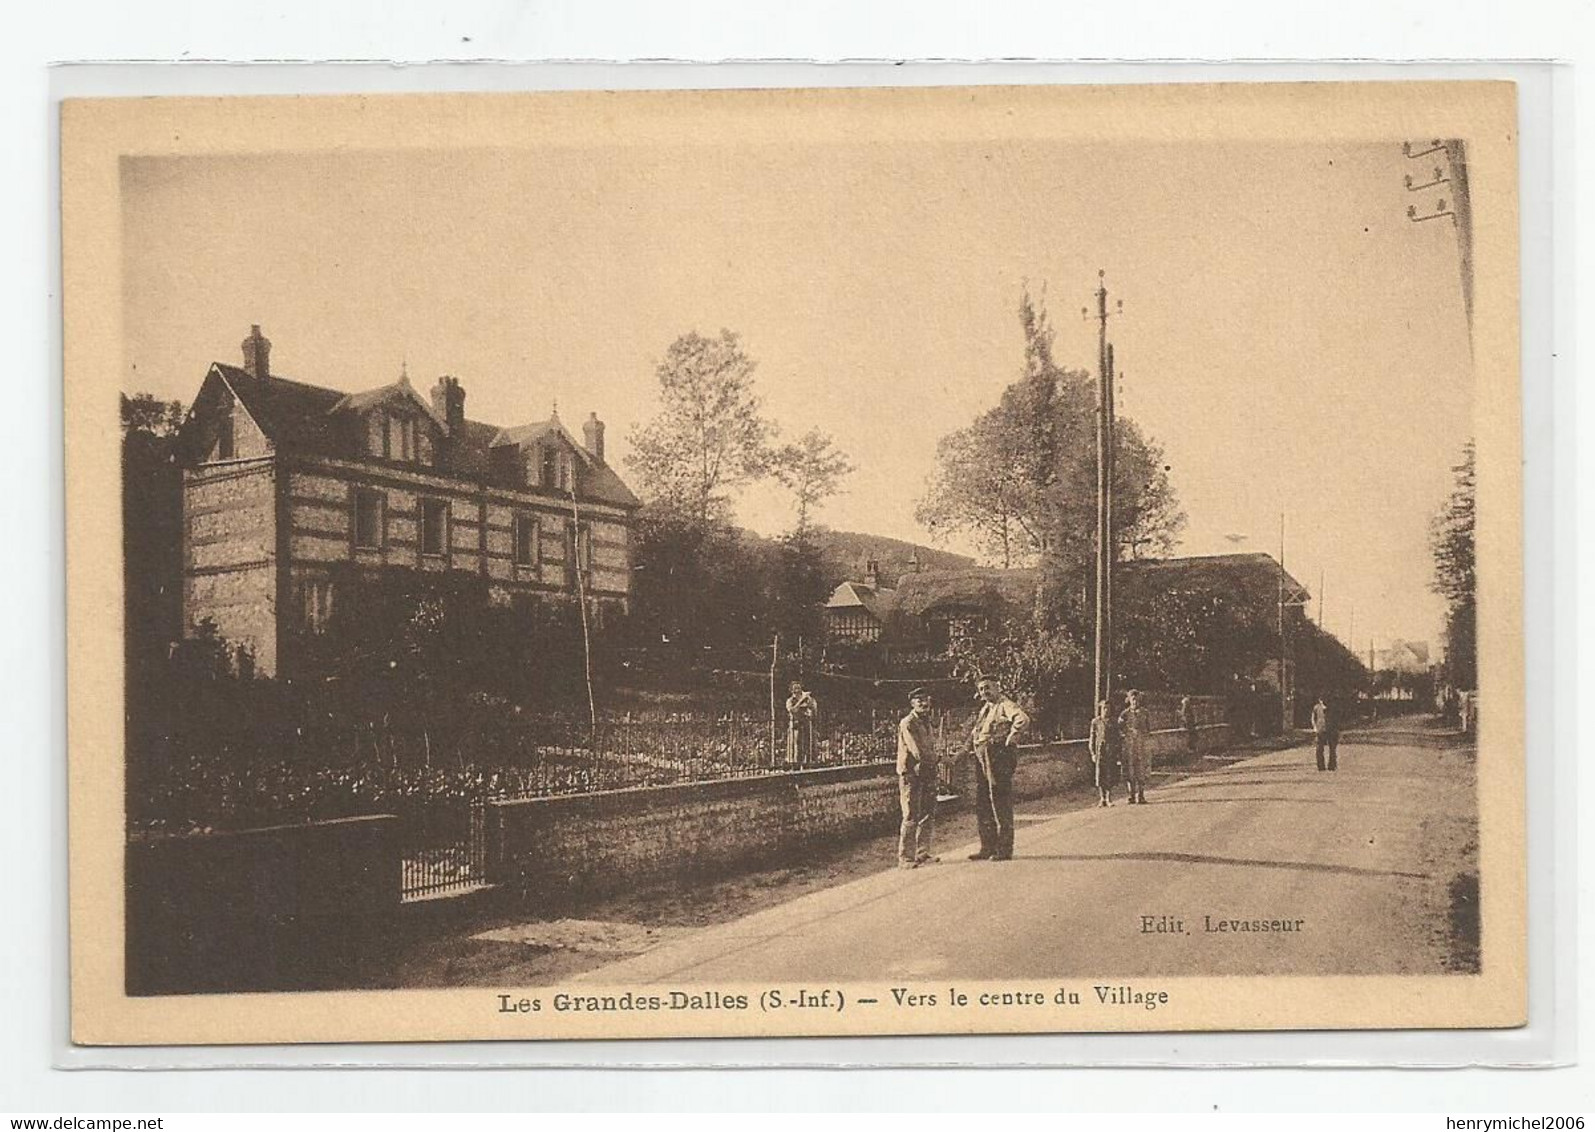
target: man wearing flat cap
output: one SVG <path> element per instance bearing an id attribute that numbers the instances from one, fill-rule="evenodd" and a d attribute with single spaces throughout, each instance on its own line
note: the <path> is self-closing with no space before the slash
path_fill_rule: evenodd
<path id="1" fill-rule="evenodd" d="M 972 736 L 977 768 L 976 811 L 980 837 L 980 851 L 970 855 L 971 860 L 1007 861 L 1013 856 L 1014 826 L 1012 784 L 1017 764 L 1017 743 L 1031 722 L 1027 714 L 1003 692 L 999 680 L 983 675 L 977 681 L 977 697 L 982 704 Z"/>
<path id="2" fill-rule="evenodd" d="M 925 688 L 915 688 L 909 695 L 911 709 L 900 721 L 898 732 L 897 766 L 902 814 L 898 852 L 899 867 L 906 869 L 936 862 L 931 850 L 937 800 L 938 758 L 935 735 L 930 725 L 931 695 Z"/>

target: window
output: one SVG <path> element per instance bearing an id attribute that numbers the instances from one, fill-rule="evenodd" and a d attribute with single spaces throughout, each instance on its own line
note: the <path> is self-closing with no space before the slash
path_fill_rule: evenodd
<path id="1" fill-rule="evenodd" d="M 558 487 L 561 492 L 567 492 L 572 490 L 572 465 L 570 453 L 561 453 L 559 461 L 559 474 Z"/>
<path id="2" fill-rule="evenodd" d="M 540 483 L 542 487 L 551 488 L 556 487 L 558 475 L 558 454 L 553 448 L 542 448 L 541 453 L 541 474 Z"/>
<path id="3" fill-rule="evenodd" d="M 524 514 L 517 514 L 514 519 L 513 536 L 513 560 L 516 566 L 535 567 L 539 564 L 539 531 L 538 522 L 535 517 Z"/>
<path id="4" fill-rule="evenodd" d="M 425 555 L 438 556 L 444 555 L 447 545 L 448 525 L 448 505 L 446 501 L 430 499 L 423 499 L 421 503 L 421 553 Z"/>
<path id="5" fill-rule="evenodd" d="M 228 400 L 225 404 L 220 422 L 220 427 L 217 445 L 217 459 L 222 460 L 232 459 L 235 455 L 235 440 L 234 409 L 232 401 Z"/>
<path id="6" fill-rule="evenodd" d="M 578 589 L 578 570 L 583 586 L 590 578 L 592 559 L 591 527 L 585 523 L 579 526 L 572 520 L 565 520 L 565 578 L 567 589 Z"/>
<path id="7" fill-rule="evenodd" d="M 368 419 L 367 446 L 369 454 L 397 461 L 412 462 L 423 459 L 418 423 L 415 418 L 403 413 L 373 412 Z M 430 462 L 430 443 L 428 443 L 424 462 Z"/>
<path id="8" fill-rule="evenodd" d="M 318 635 L 326 631 L 333 613 L 333 588 L 331 580 L 321 579 L 311 579 L 303 584 L 304 620 L 305 631 L 313 635 Z"/>
<path id="9" fill-rule="evenodd" d="M 355 521 L 354 540 L 356 548 L 379 549 L 384 545 L 385 498 L 381 492 L 361 490 L 355 493 Z"/>

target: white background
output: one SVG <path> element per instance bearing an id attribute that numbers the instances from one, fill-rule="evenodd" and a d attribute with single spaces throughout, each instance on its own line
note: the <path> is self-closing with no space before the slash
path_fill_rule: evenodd
<path id="1" fill-rule="evenodd" d="M 64 878 L 63 843 L 60 411 L 49 63 L 68 60 L 873 59 L 1559 59 L 1581 80 L 1592 55 L 1588 5 L 1409 2 L 1162 4 L 704 3 L 518 3 L 229 5 L 145 2 L 28 4 L 7 11 L 0 46 L 0 110 L 10 162 L 3 193 L 6 411 L 0 413 L 0 517 L 6 537 L 0 662 L 6 675 L 5 820 L 0 825 L 0 1112 L 28 1114 L 261 1110 L 476 1110 L 641 1107 L 1213 1109 L 1423 1110 L 1459 1114 L 1590 1110 L 1590 1073 L 1576 1068 L 1529 1070 L 1014 1070 L 464 1071 L 346 1070 L 139 1072 L 51 1068 L 62 1059 Z M 1589 149 L 1572 125 L 1592 120 L 1589 81 L 1577 81 L 1578 112 L 1560 106 L 1547 180 L 1524 188 L 1525 253 L 1549 255 L 1559 283 L 1555 303 L 1525 291 L 1528 454 L 1529 554 L 1531 757 L 1541 772 L 1556 758 L 1558 815 L 1588 812 L 1590 777 L 1572 779 L 1582 751 L 1573 734 L 1585 672 L 1576 644 L 1591 626 L 1575 585 L 1577 564 L 1588 560 L 1589 450 L 1574 439 L 1589 422 L 1588 399 L 1575 382 L 1573 275 L 1588 284 L 1590 224 L 1573 231 L 1575 185 L 1589 185 Z M 1552 885 L 1582 938 L 1591 930 L 1591 902 L 1574 877 L 1576 820 L 1542 824 L 1534 879 L 1537 902 Z M 1563 981 L 1556 996 L 1588 1035 L 1591 1011 L 1587 986 Z M 1534 253 L 1529 230 L 1547 231 L 1555 199 L 1555 243 Z M 1557 966 L 1572 969 L 1572 931 L 1558 939 Z M 959 1045 L 955 1061 L 995 1056 L 978 1042 Z M 1412 1038 L 1411 1056 L 1387 1055 L 1386 1062 L 1422 1059 L 1424 1039 Z M 340 1050 L 300 1051 L 333 1062 Z M 1189 1038 L 1163 1042 L 1189 1056 Z M 852 1048 L 844 1056 L 867 1060 L 880 1055 Z M 1531 320 L 1545 331 L 1534 354 Z"/>

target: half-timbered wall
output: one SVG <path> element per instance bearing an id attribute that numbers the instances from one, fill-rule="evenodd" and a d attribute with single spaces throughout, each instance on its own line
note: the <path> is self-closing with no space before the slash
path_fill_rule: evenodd
<path id="1" fill-rule="evenodd" d="M 345 461 L 296 459 L 280 472 L 286 476 L 281 501 L 276 496 L 276 459 L 206 464 L 187 473 L 185 492 L 185 615 L 190 627 L 209 616 L 223 637 L 251 648 L 261 674 L 277 673 L 278 509 L 284 518 L 284 629 L 317 631 L 327 625 L 337 599 L 331 577 L 333 564 L 351 562 L 370 568 L 407 567 L 429 572 L 466 571 L 489 579 L 492 601 L 508 604 L 518 593 L 574 597 L 576 585 L 566 558 L 573 548 L 587 561 L 582 586 L 591 598 L 623 607 L 630 593 L 629 514 L 617 507 L 579 502 L 580 538 L 569 504 L 544 496 L 463 482 L 433 472 L 371 467 Z M 440 523 L 438 540 L 429 547 L 424 535 L 429 504 Z M 517 560 L 516 523 L 529 523 L 523 562 Z"/>

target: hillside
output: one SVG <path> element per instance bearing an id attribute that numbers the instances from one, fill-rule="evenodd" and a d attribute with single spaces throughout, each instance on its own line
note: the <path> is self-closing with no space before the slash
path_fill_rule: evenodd
<path id="1" fill-rule="evenodd" d="M 900 576 L 908 572 L 910 562 L 917 554 L 920 570 L 949 571 L 965 570 L 978 566 L 977 560 L 971 557 L 902 540 L 860 532 L 835 530 L 820 527 L 815 529 L 813 537 L 820 547 L 826 574 L 836 580 L 863 580 L 867 561 L 873 557 L 878 563 L 881 580 L 886 587 L 895 587 Z M 779 541 L 742 528 L 739 536 L 748 543 L 773 547 Z"/>
<path id="2" fill-rule="evenodd" d="M 865 533 L 821 528 L 816 533 L 828 569 L 843 579 L 863 579 L 866 561 L 872 557 L 878 560 L 881 580 L 888 587 L 895 586 L 900 575 L 908 571 L 910 560 L 917 554 L 921 569 L 942 571 L 967 569 L 976 565 L 974 558 L 909 542 Z"/>

